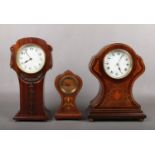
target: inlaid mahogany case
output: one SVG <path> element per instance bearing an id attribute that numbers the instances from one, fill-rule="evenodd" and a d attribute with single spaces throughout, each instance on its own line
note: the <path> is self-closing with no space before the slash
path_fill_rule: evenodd
<path id="1" fill-rule="evenodd" d="M 145 70 L 145 66 L 141 57 L 137 55 L 135 51 L 130 47 L 127 45 L 120 43 L 115 43 L 117 44 L 112 44 L 105 47 L 99 51 L 99 53 L 92 58 L 89 68 L 93 75 L 99 80 L 100 84 L 100 88 L 98 93 L 96 97 L 92 100 L 90 105 L 89 108 L 89 119 L 92 120 L 142 120 L 147 117 L 146 116 L 141 109 L 141 106 L 137 103 L 133 97 L 132 91 L 133 85 L 135 81 Z M 122 49 L 129 52 L 131 54 L 133 61 L 133 67 L 131 73 L 126 77 L 122 79 L 113 79 L 106 74 L 103 68 L 103 60 L 106 54 L 110 51 L 114 50 L 116 49 Z"/>
<path id="2" fill-rule="evenodd" d="M 43 88 L 44 78 L 47 71 L 51 68 L 52 68 L 52 54 L 51 56 L 52 47 L 45 42 L 44 40 L 37 38 L 24 38 L 19 40 L 18 40 L 15 45 L 14 45 L 10 48 L 11 50 L 11 60 L 10 64 L 11 68 L 13 68 L 17 74 L 19 80 L 20 88 L 20 108 L 19 112 L 15 115 L 14 119 L 20 121 L 26 120 L 37 121 L 44 121 L 49 119 L 48 112 L 47 114 L 47 110 L 44 106 Z M 18 50 L 24 45 L 26 45 L 27 44 L 36 44 L 40 46 L 44 51 L 45 53 L 46 61 L 44 67 L 38 72 L 34 74 L 28 74 L 20 70 L 16 62 L 16 58 Z"/>
<path id="3" fill-rule="evenodd" d="M 98 94 L 91 102 L 89 109 L 89 114 L 88 116 L 90 120 L 143 120 L 146 116 L 141 110 L 140 106 L 134 99 L 132 94 L 132 90 L 133 84 L 138 77 L 144 72 L 145 68 L 144 64 L 141 58 L 135 53 L 133 49 L 128 46 L 124 44 L 113 44 L 102 49 L 96 56 L 92 58 L 90 65 L 90 70 L 96 77 L 100 82 L 100 89 Z M 48 115 L 47 110 L 44 105 L 43 94 L 43 88 L 44 78 L 46 73 L 52 66 L 52 54 L 51 56 L 52 47 L 43 40 L 38 38 L 24 38 L 17 41 L 16 44 L 11 47 L 11 61 L 10 65 L 16 72 L 18 76 L 20 87 L 20 108 L 19 112 L 15 115 L 14 119 L 18 121 L 45 121 L 49 119 Z M 78 110 L 75 104 L 75 98 L 80 90 L 82 86 L 82 81 L 80 77 L 74 74 L 70 71 L 66 71 L 65 73 L 60 75 L 56 78 L 55 85 L 60 94 L 62 101 L 60 108 L 55 115 L 56 119 L 82 119 L 82 114 Z M 121 48 L 126 50 L 132 55 L 134 62 L 134 66 L 132 71 L 130 75 L 125 78 L 121 80 L 116 81 L 110 78 L 103 72 L 102 67 L 103 58 L 107 52 L 116 48 Z M 19 69 L 16 63 L 16 56 L 19 49 L 24 45 L 32 43 L 40 46 L 44 50 L 46 57 L 46 61 L 45 65 L 42 70 L 34 74 L 27 74 Z M 63 92 L 59 84 L 62 79 L 68 75 L 74 77 L 73 79 L 78 82 L 77 86 L 76 91 L 70 94 Z M 64 112 L 64 106 L 66 110 L 69 106 L 65 103 L 71 103 L 67 100 L 72 101 L 72 109 Z"/>
<path id="4" fill-rule="evenodd" d="M 77 75 L 76 75 L 72 72 L 68 70 L 62 74 L 56 77 L 55 84 L 56 87 L 61 97 L 61 103 L 60 107 L 55 115 L 55 117 L 57 120 L 70 119 L 74 120 L 78 119 L 82 119 L 82 115 L 80 111 L 78 109 L 76 103 L 76 98 L 79 92 L 82 87 L 83 83 L 82 84 L 82 79 Z"/>

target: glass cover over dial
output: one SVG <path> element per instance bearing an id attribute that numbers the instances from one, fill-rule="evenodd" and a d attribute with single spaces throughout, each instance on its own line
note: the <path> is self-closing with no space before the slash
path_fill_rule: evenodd
<path id="1" fill-rule="evenodd" d="M 107 54 L 104 58 L 103 63 L 103 67 L 107 75 L 111 77 L 112 78 L 116 79 L 120 79 L 124 78 L 128 76 L 132 70 L 133 66 L 133 60 L 130 54 L 126 50 L 120 49 L 117 49 L 113 50 L 108 53 Z"/>
<path id="2" fill-rule="evenodd" d="M 76 92 L 78 86 L 78 82 L 76 78 L 72 76 L 66 76 L 61 79 L 59 85 L 60 83 L 60 88 L 63 93 L 67 94 L 71 94 L 75 92 Z"/>
<path id="3" fill-rule="evenodd" d="M 33 74 L 38 72 L 44 67 L 45 63 L 45 53 L 42 48 L 34 44 L 28 44 L 23 46 L 18 50 L 16 59 L 17 65 L 22 71 L 26 73 Z"/>

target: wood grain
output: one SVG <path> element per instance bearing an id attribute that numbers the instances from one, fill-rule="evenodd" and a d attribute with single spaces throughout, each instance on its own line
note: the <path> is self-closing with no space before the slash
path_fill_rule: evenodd
<path id="1" fill-rule="evenodd" d="M 60 107 L 55 115 L 55 118 L 58 120 L 67 120 L 72 119 L 70 120 L 78 119 L 82 119 L 82 115 L 80 111 L 78 109 L 76 105 L 76 97 L 81 89 L 83 84 L 81 78 L 70 71 L 68 69 L 67 71 L 60 75 L 56 77 L 55 84 L 56 87 L 61 97 L 61 103 Z M 63 85 L 61 83 L 62 79 L 73 79 L 71 80 L 76 81 L 74 85 L 73 82 L 69 81 L 69 80 L 64 84 L 66 89 L 66 92 L 62 90 Z M 71 92 L 71 89 L 75 91 Z M 67 90 L 67 87 L 71 87 L 69 88 Z"/>
<path id="2" fill-rule="evenodd" d="M 23 38 L 19 40 L 10 48 L 11 50 L 11 60 L 10 65 L 12 69 L 14 69 L 17 74 L 19 82 L 20 88 L 20 108 L 19 112 L 15 115 L 14 119 L 18 121 L 44 121 L 49 119 L 49 117 L 46 109 L 44 105 L 43 89 L 44 79 L 46 73 L 51 67 L 52 69 L 52 54 L 51 56 L 52 47 L 49 45 L 43 40 L 39 38 L 34 38 L 30 37 L 32 38 Z M 27 44 L 35 44 L 41 47 L 45 53 L 46 59 L 45 65 L 44 66 L 42 70 L 34 74 L 29 74 L 25 73 L 19 69 L 17 65 L 16 60 L 18 49 Z"/>
<path id="3" fill-rule="evenodd" d="M 116 43 L 107 46 L 100 50 L 98 54 L 93 57 L 90 63 L 89 67 L 92 74 L 98 79 L 100 83 L 100 87 L 99 91 L 97 95 L 91 102 L 91 103 L 89 107 L 89 112 L 88 116 L 90 120 L 142 120 L 147 117 L 146 116 L 142 111 L 140 106 L 135 100 L 133 97 L 132 91 L 133 85 L 135 81 L 145 70 L 145 66 L 141 57 L 137 55 L 135 51 L 130 47 L 127 45 L 120 43 Z M 126 77 L 122 79 L 117 80 L 110 77 L 106 74 L 103 68 L 103 60 L 106 54 L 115 49 L 122 49 L 128 51 L 131 55 L 133 59 L 133 68 L 130 74 Z"/>

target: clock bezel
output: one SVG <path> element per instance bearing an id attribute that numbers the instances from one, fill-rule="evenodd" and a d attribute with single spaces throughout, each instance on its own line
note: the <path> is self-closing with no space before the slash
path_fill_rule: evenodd
<path id="1" fill-rule="evenodd" d="M 42 48 L 42 47 L 36 44 L 32 43 L 27 43 L 29 44 L 26 44 L 20 47 L 17 52 L 16 58 L 16 62 L 19 69 L 23 72 L 27 74 L 35 74 L 39 72 L 41 71 L 39 70 L 42 70 L 44 68 L 46 61 L 46 56 L 45 52 Z M 33 46 L 37 47 L 41 49 L 44 55 L 44 63 L 41 68 L 35 72 L 28 72 L 23 69 L 19 63 L 19 55 L 21 51 L 22 53 L 22 49 L 26 47 L 28 47 L 29 46 Z"/>
<path id="2" fill-rule="evenodd" d="M 63 93 L 69 95 L 73 94 L 77 91 L 78 87 L 79 84 L 77 79 L 72 75 L 66 75 L 60 79 L 59 84 L 60 89 L 62 92 Z M 69 78 L 73 80 L 75 85 L 75 86 L 72 90 L 68 91 L 64 89 L 66 88 L 63 88 L 62 83 L 63 83 L 65 79 L 66 79 Z"/>
<path id="3" fill-rule="evenodd" d="M 104 71 L 110 78 L 118 80 L 120 79 L 124 79 L 125 77 L 130 76 L 128 75 L 132 72 L 133 68 L 133 58 L 131 54 L 126 50 L 118 48 L 116 49 L 114 49 L 110 51 L 104 56 L 103 61 L 103 67 Z M 118 77 L 114 76 L 116 77 L 110 75 L 106 70 L 105 67 L 105 62 L 107 55 L 113 52 L 118 51 L 116 50 L 120 50 L 121 53 L 124 53 L 129 56 L 127 57 L 130 59 L 130 63 L 131 65 L 130 70 L 126 73 L 128 74 L 123 74 L 125 75 Z"/>

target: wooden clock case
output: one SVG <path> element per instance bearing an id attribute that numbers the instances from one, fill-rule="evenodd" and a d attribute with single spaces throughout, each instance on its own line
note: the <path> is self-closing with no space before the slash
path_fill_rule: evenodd
<path id="1" fill-rule="evenodd" d="M 137 103 L 133 97 L 132 90 L 133 85 L 136 79 L 145 71 L 145 67 L 143 61 L 141 57 L 137 55 L 133 49 L 127 45 L 120 43 L 116 43 L 107 46 L 100 51 L 97 55 L 93 57 L 90 63 L 90 70 L 100 82 L 100 86 L 99 91 L 96 97 L 92 100 L 90 105 L 88 109 L 89 109 L 89 113 L 88 116 L 90 121 L 99 120 L 142 120 L 147 117 L 146 116 L 141 109 L 141 106 Z M 126 77 L 122 79 L 117 80 L 110 77 L 106 74 L 103 68 L 103 60 L 106 54 L 110 51 L 114 50 L 115 49 L 122 49 L 128 51 L 131 55 L 133 59 L 133 68 L 130 74 Z"/>
<path id="2" fill-rule="evenodd" d="M 61 103 L 60 107 L 55 115 L 55 118 L 58 120 L 75 120 L 82 119 L 82 115 L 80 111 L 78 109 L 76 105 L 75 99 L 76 101 L 76 96 L 77 96 L 79 92 L 82 87 L 83 84 L 81 78 L 70 71 L 68 69 L 67 71 L 60 75 L 56 77 L 55 84 L 56 88 L 58 91 L 61 97 Z M 65 80 L 66 79 L 70 79 L 74 80 L 74 87 L 71 81 L 70 83 L 69 81 L 65 84 L 66 90 L 66 92 L 62 90 L 63 85 L 61 81 Z M 67 92 L 67 87 L 72 87 L 73 92 Z"/>
<path id="3" fill-rule="evenodd" d="M 38 38 L 34 38 L 30 37 L 32 38 L 24 38 L 17 41 L 16 44 L 11 47 L 11 61 L 10 65 L 16 72 L 19 80 L 20 88 L 20 108 L 19 112 L 15 115 L 14 119 L 18 121 L 45 121 L 49 119 L 48 113 L 46 108 L 44 107 L 43 88 L 44 78 L 47 71 L 51 68 L 52 68 L 52 54 L 51 56 L 52 47 L 45 42 L 44 40 Z M 46 59 L 44 67 L 38 72 L 34 74 L 28 74 L 20 70 L 17 65 L 16 61 L 16 57 L 18 50 L 23 46 L 28 44 L 35 44 L 39 46 L 44 50 Z"/>

